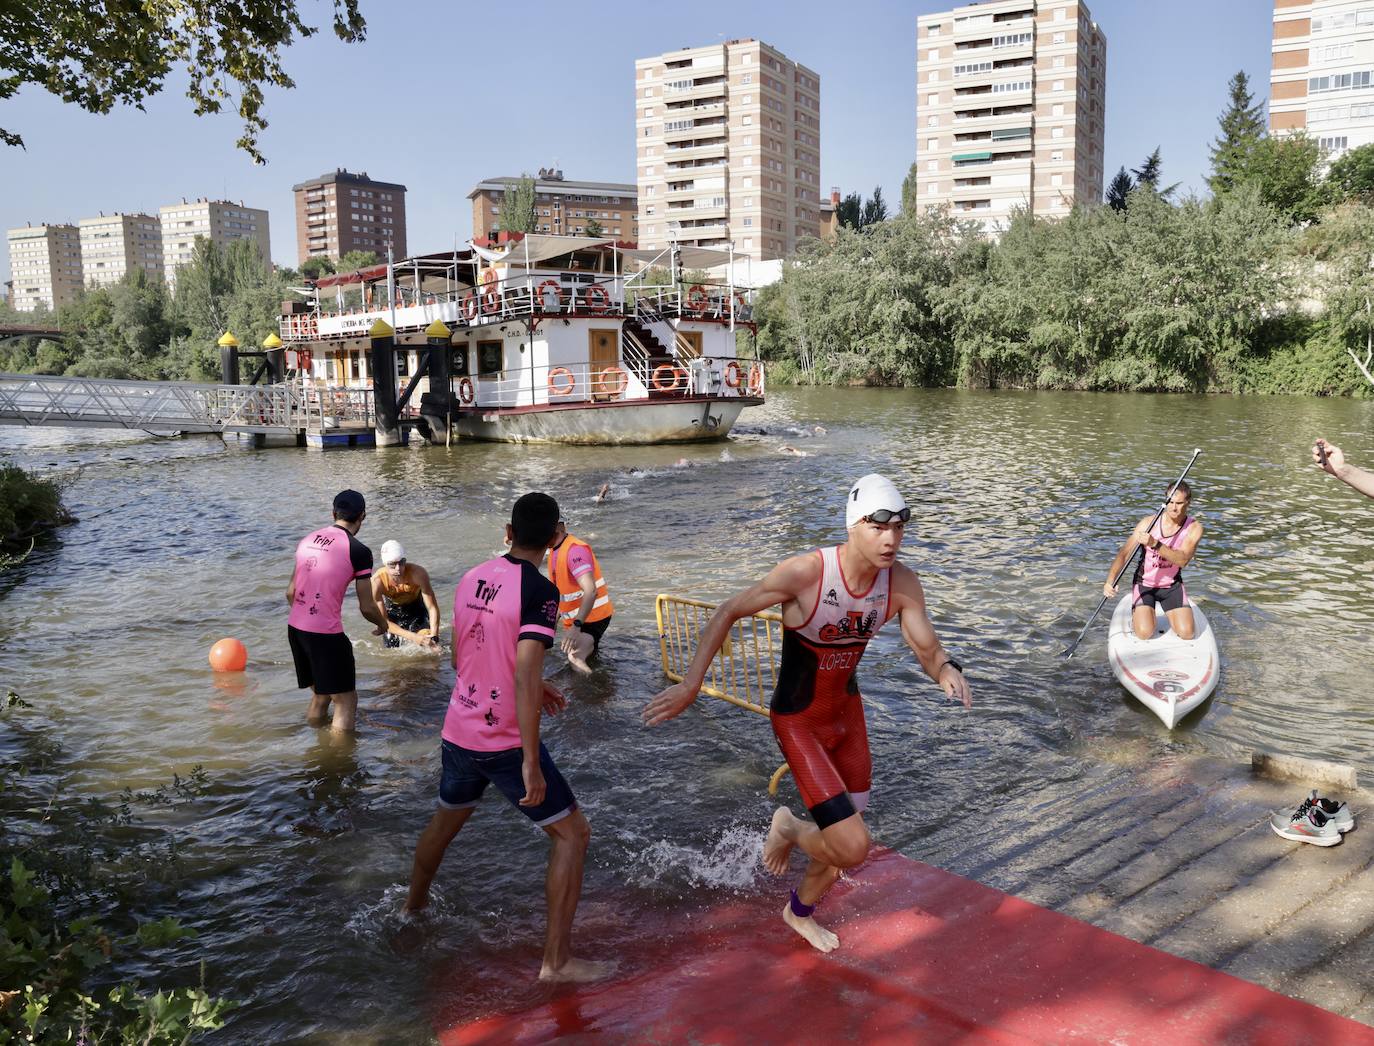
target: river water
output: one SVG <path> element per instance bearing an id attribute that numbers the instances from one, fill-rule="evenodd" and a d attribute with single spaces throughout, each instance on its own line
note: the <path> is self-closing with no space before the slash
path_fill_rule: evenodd
<path id="1" fill-rule="evenodd" d="M 575 941 L 589 958 L 636 950 L 641 924 L 688 915 L 724 895 L 780 891 L 755 863 L 770 810 L 765 781 L 780 760 L 764 719 L 705 698 L 675 722 L 651 731 L 639 726 L 639 709 L 662 684 L 652 602 L 659 591 L 719 600 L 788 554 L 843 539 L 843 492 L 865 471 L 890 474 L 915 508 L 903 559 L 922 573 L 936 629 L 971 677 L 976 703 L 969 712 L 942 698 L 889 627 L 861 666 L 876 771 L 871 823 L 878 841 L 917 858 L 929 833 L 983 803 L 1015 803 L 1102 760 L 1147 760 L 1197 750 L 1245 759 L 1254 746 L 1344 761 L 1373 772 L 1374 706 L 1367 667 L 1374 557 L 1367 542 L 1374 506 L 1309 464 L 1314 435 L 1340 443 L 1355 462 L 1374 466 L 1370 401 L 905 390 L 776 390 L 728 442 L 693 447 L 565 448 L 470 444 L 353 451 L 254 450 L 212 439 L 0 429 L 0 454 L 68 479 L 67 503 L 80 520 L 0 581 L 0 680 L 43 708 L 61 733 L 70 788 L 100 792 L 157 784 L 202 763 L 211 793 L 175 820 L 185 856 L 179 914 L 201 933 L 180 958 L 206 960 L 210 989 L 242 1003 L 217 1041 L 425 1042 L 438 1027 L 536 1000 L 545 841 L 493 794 L 452 847 L 436 881 L 434 914 L 419 933 L 396 934 L 414 843 L 434 804 L 438 734 L 453 676 L 444 659 L 383 650 L 352 606 L 344 614 L 358 653 L 361 727 L 356 743 L 340 745 L 305 723 L 286 644 L 284 591 L 297 538 L 328 520 L 331 495 L 345 486 L 366 492 L 370 515 L 359 537 L 374 549 L 393 536 L 432 574 L 447 621 L 455 581 L 467 567 L 498 552 L 511 500 L 531 488 L 554 494 L 575 532 L 595 545 L 617 607 L 600 672 L 587 680 L 556 670 L 573 706 L 546 726 L 546 739 L 593 823 L 593 842 Z M 1109 559 L 1136 519 L 1154 509 L 1197 445 L 1194 509 L 1208 529 L 1187 583 L 1214 625 L 1225 665 L 1217 695 L 1173 733 L 1123 694 L 1104 663 L 1108 606 L 1072 662 L 1059 656 L 1097 602 Z M 248 672 L 218 679 L 205 664 L 208 646 L 231 634 L 250 648 Z M 957 873 L 978 855 L 945 853 L 941 861 Z M 606 504 L 592 502 L 603 480 L 613 485 Z"/>

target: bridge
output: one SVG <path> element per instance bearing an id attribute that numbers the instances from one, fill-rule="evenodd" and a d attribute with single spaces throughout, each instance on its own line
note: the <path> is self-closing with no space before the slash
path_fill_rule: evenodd
<path id="1" fill-rule="evenodd" d="M 230 385 L 78 378 L 0 373 L 0 424 L 32 426 L 119 428 L 161 433 L 240 433 L 315 437 L 372 431 L 375 424 L 371 389 L 319 389 L 299 383 L 268 385 Z"/>
<path id="2" fill-rule="evenodd" d="M 67 334 L 55 325 L 32 325 L 8 323 L 0 323 L 0 342 L 25 337 L 63 338 Z"/>

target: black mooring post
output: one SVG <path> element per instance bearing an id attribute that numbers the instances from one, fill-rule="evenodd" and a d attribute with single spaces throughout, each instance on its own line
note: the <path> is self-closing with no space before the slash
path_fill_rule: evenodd
<path id="1" fill-rule="evenodd" d="M 369 331 L 370 344 L 369 358 L 372 381 L 375 416 L 375 437 L 377 447 L 398 445 L 402 442 L 396 401 L 395 342 L 393 328 L 383 320 L 378 319 Z"/>

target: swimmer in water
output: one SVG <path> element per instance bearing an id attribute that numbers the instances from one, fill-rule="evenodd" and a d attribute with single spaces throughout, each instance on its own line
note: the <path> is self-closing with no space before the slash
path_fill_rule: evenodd
<path id="1" fill-rule="evenodd" d="M 530 492 L 516 501 L 506 531 L 511 550 L 466 572 L 456 588 L 453 620 L 453 664 L 457 675 L 442 730 L 442 769 L 437 808 L 417 844 L 405 912 L 414 914 L 427 906 L 432 882 L 447 849 L 473 813 L 490 784 L 551 839 L 546 880 L 547 923 L 540 981 L 592 981 L 612 973 L 615 966 L 573 957 L 571 943 L 572 926 L 580 895 L 590 828 L 572 792 L 540 738 L 541 713 L 561 711 L 567 700 L 541 678 L 545 655 L 554 640 L 558 611 L 558 589 L 539 572 L 539 564 L 555 539 L 559 506 L 549 495 Z"/>
<path id="2" fill-rule="evenodd" d="M 372 576 L 373 599 L 383 606 L 389 623 L 387 635 L 382 638 L 387 648 L 399 648 L 404 640 L 423 648 L 438 651 L 437 635 L 440 625 L 440 612 L 428 573 L 424 568 L 407 560 L 405 550 L 399 541 L 389 540 L 382 545 L 383 569 Z"/>
<path id="3" fill-rule="evenodd" d="M 863 862 L 872 842 L 862 816 L 871 790 L 871 765 L 862 700 L 853 675 L 868 643 L 887 621 L 898 617 L 902 635 L 928 675 L 952 698 L 971 708 L 972 696 L 960 664 L 944 651 L 927 615 L 924 590 L 916 573 L 895 559 L 911 512 L 893 483 L 873 473 L 854 483 L 846 503 L 847 543 L 782 561 L 760 582 L 724 602 L 708 621 L 684 680 L 653 697 L 642 714 L 650 727 L 676 717 L 695 700 L 705 675 L 736 621 L 781 603 L 783 618 L 782 652 L 769 719 L 813 822 L 802 821 L 783 806 L 775 812 L 763 849 L 762 861 L 772 874 L 784 874 L 792 848 L 801 849 L 810 860 L 804 875 L 782 912 L 783 921 L 817 949 L 827 953 L 839 945 L 838 937 L 813 919 L 814 908 L 843 872 Z"/>
<path id="4" fill-rule="evenodd" d="M 604 482 L 593 499 L 597 503 L 602 503 L 606 501 L 610 492 L 611 486 L 609 482 Z"/>

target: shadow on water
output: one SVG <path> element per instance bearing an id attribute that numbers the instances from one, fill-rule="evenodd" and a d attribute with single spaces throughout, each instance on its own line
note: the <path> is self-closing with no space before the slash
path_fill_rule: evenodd
<path id="1" fill-rule="evenodd" d="M 535 997 L 546 841 L 520 816 L 489 795 L 440 869 L 428 943 L 411 956 L 388 945 L 416 841 L 437 795 L 438 736 L 454 674 L 447 657 L 383 651 L 352 607 L 345 614 L 358 661 L 361 732 L 343 748 L 308 727 L 285 641 L 284 598 L 295 540 L 326 521 L 332 494 L 347 485 L 367 493 L 370 513 L 359 538 L 373 548 L 394 537 L 430 572 L 447 623 L 454 584 L 468 566 L 498 553 L 510 502 L 530 488 L 558 497 L 573 533 L 594 543 L 617 608 L 598 668 L 589 678 L 571 673 L 555 650 L 546 669 L 571 706 L 545 725 L 548 744 L 594 828 L 578 935 L 589 953 L 632 947 L 639 926 L 708 909 L 721 895 L 772 896 L 781 888 L 755 864 L 771 808 L 765 782 L 781 760 L 765 719 L 706 700 L 664 728 L 643 729 L 638 710 L 663 685 L 652 600 L 661 591 L 718 601 L 790 554 L 843 539 L 842 492 L 865 471 L 890 473 L 915 508 L 903 559 L 922 574 L 936 628 L 970 673 L 976 705 L 967 713 L 930 685 L 890 627 L 871 647 L 861 670 L 876 775 L 870 819 L 877 840 L 916 857 L 949 820 L 948 795 L 1018 805 L 1106 760 L 1140 764 L 1192 749 L 1237 759 L 1259 745 L 1370 767 L 1374 717 L 1364 666 L 1373 619 L 1366 503 L 1310 466 L 1307 447 L 1318 432 L 1344 446 L 1355 462 L 1374 463 L 1374 403 L 1331 400 L 894 390 L 779 390 L 728 443 L 682 447 L 568 448 L 474 444 L 331 453 L 253 450 L 203 439 L 156 442 L 95 434 L 0 432 L 0 445 L 18 464 L 78 473 L 66 500 L 80 521 L 0 585 L 0 682 L 59 704 L 65 722 L 99 724 L 63 737 L 75 769 L 114 790 L 204 763 L 217 797 L 183 840 L 197 873 L 185 896 L 213 989 L 244 1002 L 219 1040 L 426 1041 L 435 969 L 470 982 L 461 1009 L 469 1017 Z M 1197 442 L 1205 451 L 1191 477 L 1208 534 L 1187 579 L 1221 636 L 1224 678 L 1216 694 L 1172 733 L 1123 693 L 1104 662 L 1106 619 L 1097 622 L 1071 662 L 1059 657 L 1097 601 L 1108 562 L 1135 520 L 1152 509 Z M 205 663 L 209 644 L 228 634 L 245 641 L 251 662 L 241 678 L 215 678 Z M 977 854 L 940 851 L 952 867 L 976 868 Z M 1187 446 L 1170 446 L 1168 432 L 1189 432 Z"/>

